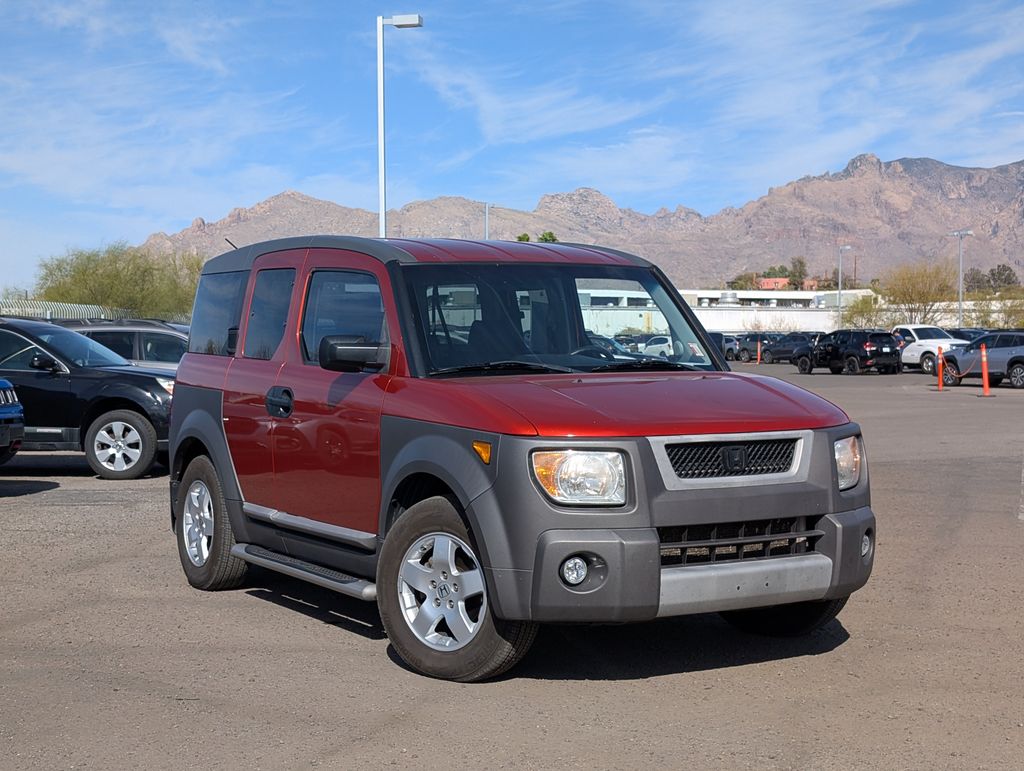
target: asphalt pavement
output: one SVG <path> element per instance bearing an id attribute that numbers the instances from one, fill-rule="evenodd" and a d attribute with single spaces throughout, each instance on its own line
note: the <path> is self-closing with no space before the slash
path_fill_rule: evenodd
<path id="1" fill-rule="evenodd" d="M 864 428 L 878 529 L 875 575 L 833 624 L 804 639 L 778 640 L 742 635 L 713 615 L 667 619 L 640 625 L 544 627 L 527 659 L 498 681 L 468 686 L 431 680 L 407 671 L 389 647 L 374 606 L 263 571 L 243 590 L 197 593 L 184 580 L 169 527 L 167 477 L 160 474 L 131 483 L 95 478 L 83 456 L 63 453 L 24 454 L 0 471 L 0 768 L 107 768 L 509 768 L 1021 768 L 1024 747 L 1024 392 L 1000 386 L 988 400 L 974 383 L 937 392 L 933 380 L 920 375 L 800 376 L 788 365 L 735 365 L 737 370 L 783 377 L 834 401 Z"/>

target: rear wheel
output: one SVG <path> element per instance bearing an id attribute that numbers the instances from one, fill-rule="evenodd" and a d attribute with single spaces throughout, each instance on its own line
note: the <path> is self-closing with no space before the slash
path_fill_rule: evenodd
<path id="1" fill-rule="evenodd" d="M 860 360 L 855 356 L 849 356 L 845 359 L 843 373 L 850 375 L 855 375 L 860 374 L 861 370 Z"/>
<path id="2" fill-rule="evenodd" d="M 762 359 L 764 363 L 768 364 L 772 364 L 774 360 L 772 352 L 769 350 L 765 350 L 762 355 Z"/>
<path id="3" fill-rule="evenodd" d="M 936 365 L 936 358 L 934 354 L 926 353 L 920 357 L 920 367 L 923 373 L 930 375 L 934 374 Z"/>
<path id="4" fill-rule="evenodd" d="M 749 362 L 751 359 L 751 355 L 749 350 L 745 349 L 741 349 L 739 353 L 739 357 L 740 361 L 745 362 Z"/>
<path id="5" fill-rule="evenodd" d="M 1019 389 L 1024 388 L 1024 363 L 1016 363 L 1010 367 L 1007 374 L 1012 387 Z"/>
<path id="6" fill-rule="evenodd" d="M 742 631 L 761 635 L 779 637 L 794 637 L 807 634 L 825 625 L 835 618 L 845 605 L 849 597 L 843 597 L 835 600 L 810 601 L 784 605 L 724 612 L 720 614 L 725 620 Z"/>
<path id="7" fill-rule="evenodd" d="M 730 348 L 725 351 L 725 359 L 728 361 L 732 361 L 736 359 L 736 355 L 734 349 Z"/>
<path id="8" fill-rule="evenodd" d="M 115 410 L 101 415 L 92 422 L 86 434 L 84 448 L 88 462 L 95 473 L 104 478 L 115 480 L 136 479 L 146 473 L 153 464 L 157 447 L 157 436 L 154 427 L 145 416 L 130 410 Z"/>
<path id="9" fill-rule="evenodd" d="M 187 467 L 182 478 L 175 507 L 175 532 L 180 561 L 189 583 L 196 588 L 210 591 L 235 588 L 244 582 L 248 564 L 230 554 L 235 542 L 219 477 L 211 461 L 205 456 L 198 456 Z"/>
<path id="10" fill-rule="evenodd" d="M 378 602 L 382 623 L 397 653 L 415 670 L 429 676 L 463 682 L 473 682 L 497 676 L 518 662 L 531 646 L 537 631 L 536 623 L 500 620 L 493 615 L 483 569 L 467 526 L 452 503 L 444 497 L 433 497 L 417 503 L 402 515 L 388 533 L 381 550 L 377 576 Z"/>
<path id="11" fill-rule="evenodd" d="M 804 374 L 811 374 L 813 367 L 811 360 L 809 356 L 804 355 L 799 357 L 797 361 L 797 368 L 799 373 Z"/>

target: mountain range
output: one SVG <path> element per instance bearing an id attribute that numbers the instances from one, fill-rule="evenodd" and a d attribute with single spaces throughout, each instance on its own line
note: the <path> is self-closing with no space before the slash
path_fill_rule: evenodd
<path id="1" fill-rule="evenodd" d="M 1004 262 L 1024 277 L 1024 160 L 992 168 L 957 167 L 930 159 L 902 159 L 884 162 L 870 153 L 853 158 L 841 172 L 805 177 L 775 188 L 740 208 L 727 208 L 708 217 L 683 206 L 647 214 L 619 207 L 607 196 L 592 188 L 544 195 L 532 212 L 491 205 L 489 216 L 490 239 L 512 240 L 525 231 L 535 240 L 543 231 L 552 231 L 562 241 L 602 244 L 634 252 L 657 263 L 679 287 L 714 287 L 745 271 L 759 271 L 803 256 L 812 275 L 832 273 L 840 244 L 853 247 L 844 256 L 844 273 L 866 281 L 901 263 L 957 258 L 957 240 L 949 234 L 954 229 L 972 228 L 974 237 L 964 241 L 965 266 L 986 270 Z M 376 236 L 378 214 L 286 190 L 249 208 L 238 208 L 214 223 L 198 218 L 187 228 L 175 234 L 155 233 L 142 246 L 155 253 L 191 252 L 210 257 L 230 249 L 225 238 L 239 246 L 266 239 L 321 233 Z M 388 213 L 388 233 L 393 237 L 483 238 L 484 232 L 484 203 L 458 197 L 442 197 L 411 203 Z"/>

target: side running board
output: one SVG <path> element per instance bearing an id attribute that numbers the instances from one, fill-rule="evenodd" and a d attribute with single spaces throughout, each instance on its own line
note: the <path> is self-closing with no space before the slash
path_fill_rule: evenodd
<path id="1" fill-rule="evenodd" d="M 274 552 L 255 545 L 239 543 L 232 547 L 231 555 L 239 559 L 323 587 L 348 596 L 367 601 L 375 601 L 377 596 L 376 584 L 371 582 L 328 568 Z"/>

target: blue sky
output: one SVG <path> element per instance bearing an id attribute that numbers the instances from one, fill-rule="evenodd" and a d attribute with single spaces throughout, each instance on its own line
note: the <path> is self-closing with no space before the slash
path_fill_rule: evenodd
<path id="1" fill-rule="evenodd" d="M 456 195 L 531 210 L 542 194 L 595 186 L 622 206 L 645 212 L 685 205 L 708 215 L 753 199 L 794 178 L 842 169 L 852 156 L 870 151 L 885 159 L 928 156 L 954 164 L 987 166 L 1024 160 L 1024 5 L 1012 2 L 705 2 L 561 0 L 507 2 L 440 0 L 313 2 L 137 2 L 0 0 L 0 286 L 31 286 L 39 258 L 123 240 L 137 244 L 154 231 L 176 232 L 198 215 L 213 221 L 289 188 L 351 206 L 376 210 L 375 15 L 421 12 L 423 29 L 386 29 L 389 207 L 441 195 Z"/>

